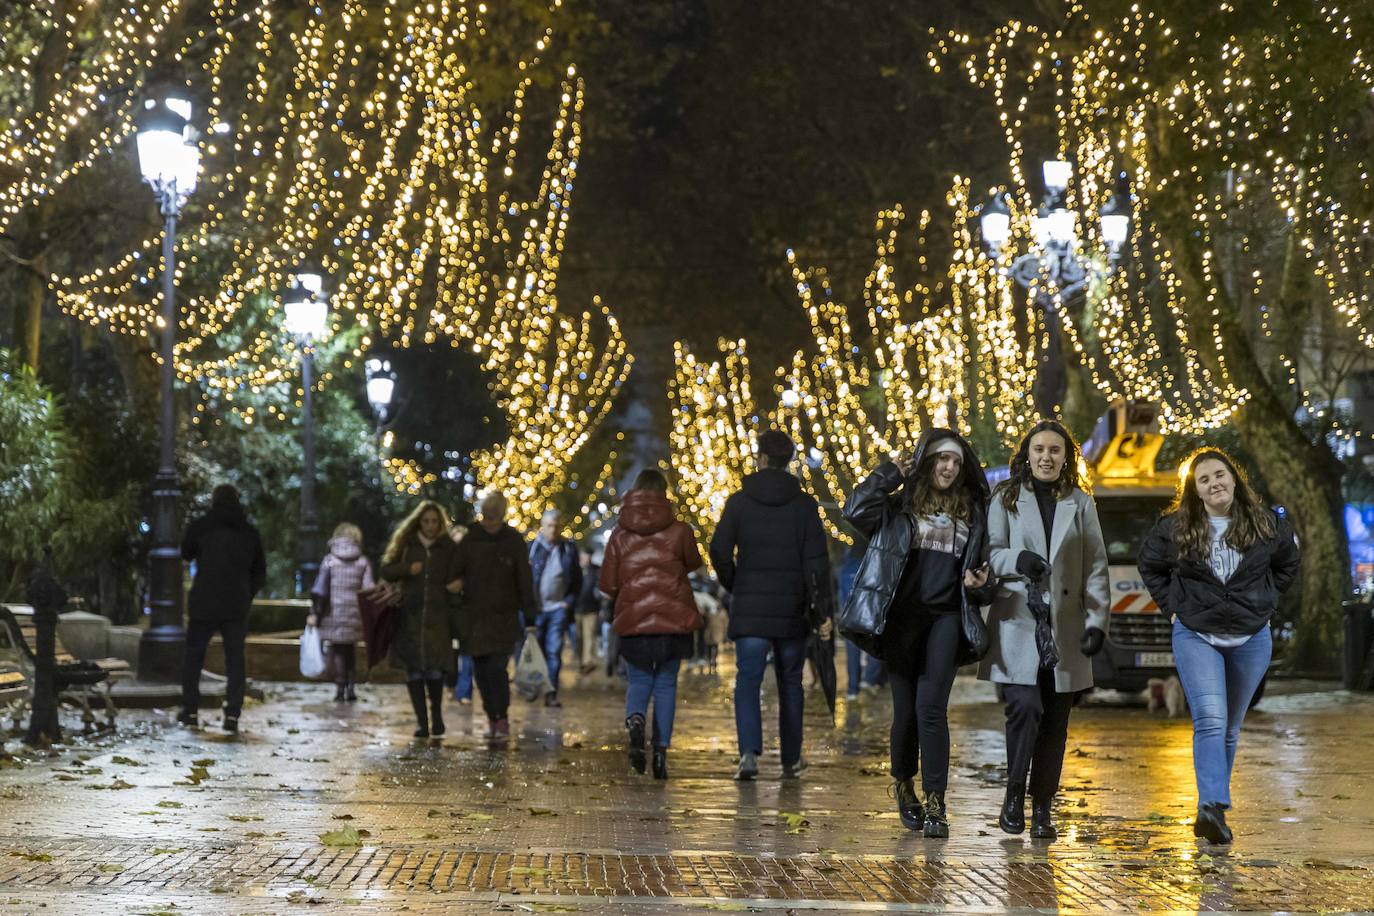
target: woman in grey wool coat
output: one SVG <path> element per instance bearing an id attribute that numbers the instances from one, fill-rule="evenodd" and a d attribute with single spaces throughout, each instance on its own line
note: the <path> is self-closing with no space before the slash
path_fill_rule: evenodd
<path id="1" fill-rule="evenodd" d="M 1024 805 L 1028 784 L 1032 801 L 1032 838 L 1053 839 L 1057 834 L 1051 818 L 1051 805 L 1058 790 L 1071 709 L 1080 695 L 1093 687 L 1091 656 L 1099 652 L 1105 639 L 1110 599 L 1107 555 L 1096 507 L 1079 472 L 1079 449 L 1071 434 L 1057 421 L 1043 420 L 1027 431 L 1010 463 L 1010 477 L 996 488 L 989 512 L 990 564 L 999 584 L 988 618 L 990 647 L 980 666 L 979 677 L 996 683 L 1005 706 L 1009 781 L 999 823 L 1004 832 L 1017 835 L 1025 830 Z"/>

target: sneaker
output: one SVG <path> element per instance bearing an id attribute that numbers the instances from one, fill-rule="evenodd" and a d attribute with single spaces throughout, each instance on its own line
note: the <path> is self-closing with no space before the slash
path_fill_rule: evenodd
<path id="1" fill-rule="evenodd" d="M 758 775 L 757 756 L 753 753 L 745 753 L 741 755 L 734 779 L 740 781 L 747 781 L 752 780 Z"/>
<path id="2" fill-rule="evenodd" d="M 472 706 L 472 701 L 470 697 L 459 697 L 455 699 L 460 706 Z"/>
<path id="3" fill-rule="evenodd" d="M 854 701 L 858 699 L 860 695 L 858 692 L 847 692 L 845 696 L 847 701 Z"/>
<path id="4" fill-rule="evenodd" d="M 790 780 L 800 778 L 803 772 L 809 768 L 809 763 L 803 758 L 791 764 L 784 764 L 782 770 L 782 778 Z"/>
<path id="5" fill-rule="evenodd" d="M 237 734 L 239 731 L 239 718 L 236 716 L 225 716 L 223 720 L 222 727 L 223 731 L 229 734 Z"/>
<path id="6" fill-rule="evenodd" d="M 556 691 L 551 691 L 544 696 L 544 706 L 550 708 L 561 708 L 562 706 Z"/>
<path id="7" fill-rule="evenodd" d="M 510 733 L 510 728 L 508 718 L 500 718 L 495 721 L 493 728 L 493 736 L 499 738 L 509 737 Z"/>
<path id="8" fill-rule="evenodd" d="M 198 715 L 194 711 L 183 710 L 178 715 L 176 721 L 180 724 L 189 728 L 199 728 Z"/>

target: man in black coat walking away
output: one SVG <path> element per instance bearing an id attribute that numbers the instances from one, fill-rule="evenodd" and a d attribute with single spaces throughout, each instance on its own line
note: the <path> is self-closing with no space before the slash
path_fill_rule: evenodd
<path id="1" fill-rule="evenodd" d="M 757 758 L 763 749 L 760 692 L 768 656 L 771 651 L 779 693 L 781 758 L 784 778 L 798 778 L 806 765 L 801 756 L 804 698 L 802 679 L 809 626 L 807 612 L 814 589 L 829 587 L 830 573 L 826 539 L 815 498 L 802 492 L 798 479 L 787 470 L 796 449 L 790 439 L 781 431 L 767 430 L 756 438 L 760 470 L 744 478 L 741 490 L 729 496 L 709 547 L 710 558 L 721 585 L 731 593 L 729 636 L 735 642 L 737 670 L 734 699 L 740 759 L 735 778 L 746 781 L 757 776 Z M 829 602 L 819 604 L 828 610 Z"/>
<path id="2" fill-rule="evenodd" d="M 219 485 L 213 491 L 210 511 L 190 524 L 182 544 L 182 557 L 196 566 L 188 600 L 188 625 L 183 673 L 182 710 L 177 721 L 193 727 L 198 725 L 200 675 L 208 644 L 217 631 L 222 638 L 227 680 L 223 725 L 225 732 L 236 733 L 245 693 L 245 646 L 251 601 L 266 581 L 265 557 L 259 532 L 246 518 L 237 490 L 231 485 Z"/>

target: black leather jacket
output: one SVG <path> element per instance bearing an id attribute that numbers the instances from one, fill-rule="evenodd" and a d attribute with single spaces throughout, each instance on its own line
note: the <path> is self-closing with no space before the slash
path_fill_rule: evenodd
<path id="1" fill-rule="evenodd" d="M 910 554 L 914 525 L 895 493 L 909 482 L 895 463 L 889 461 L 882 464 L 858 485 L 843 509 L 844 517 L 870 541 L 855 577 L 853 588 L 837 622 L 840 634 L 874 656 L 882 658 L 882 638 L 896 592 Z M 947 438 L 957 439 L 964 451 L 964 481 L 972 500 L 969 535 L 962 568 L 965 572 L 986 563 L 989 555 L 986 519 L 990 490 L 977 457 L 967 442 L 951 430 L 935 428 L 924 432 L 913 454 L 913 467 L 918 467 L 930 443 Z M 961 588 L 961 665 L 981 658 L 987 652 L 988 638 L 980 608 L 991 601 L 997 588 L 993 579 L 980 589 Z"/>

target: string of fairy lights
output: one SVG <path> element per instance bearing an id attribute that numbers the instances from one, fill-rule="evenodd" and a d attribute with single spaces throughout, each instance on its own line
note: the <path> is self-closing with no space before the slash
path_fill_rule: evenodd
<path id="1" fill-rule="evenodd" d="M 465 346 L 478 355 L 511 430 L 509 440 L 476 457 L 475 470 L 483 485 L 507 488 L 516 518 L 537 517 L 549 495 L 568 482 L 569 465 L 604 419 L 631 363 L 620 327 L 604 303 L 570 314 L 557 303 L 557 274 L 566 237 L 581 141 L 582 83 L 571 66 L 556 82 L 558 97 L 535 182 L 519 154 L 528 98 L 554 36 L 551 27 L 532 37 L 506 112 L 492 111 L 468 62 L 485 59 L 486 5 L 442 0 L 337 0 L 300 7 L 267 0 L 207 0 L 206 26 L 169 46 L 167 25 L 186 3 L 126 3 L 103 24 L 103 46 L 83 48 L 90 69 L 16 134 L 0 161 L 21 177 L 0 187 L 0 218 L 10 219 L 130 138 L 133 104 L 152 61 L 169 56 L 201 71 L 189 84 L 200 89 L 203 178 L 177 242 L 178 376 L 205 391 L 192 416 L 194 423 L 288 421 L 288 412 L 243 396 L 284 387 L 299 404 L 297 343 L 284 329 L 276 297 L 302 262 L 318 263 L 329 287 L 333 333 L 354 325 L 363 332 L 346 368 L 375 343 Z M 49 279 L 61 309 L 78 319 L 116 334 L 149 335 L 158 329 L 161 236 L 135 239 L 124 254 L 86 272 Z M 413 492 L 433 482 L 416 464 L 391 456 L 385 464 L 400 492 Z M 75 160 L 64 158 L 74 146 L 74 127 L 95 111 L 108 127 L 81 133 Z M 76 20 L 50 26 L 66 30 L 73 48 L 81 40 Z"/>
<path id="2" fill-rule="evenodd" d="M 738 488 L 741 477 L 752 468 L 753 440 L 758 431 L 759 417 L 752 392 L 749 362 L 745 340 L 719 340 L 720 358 L 708 361 L 698 358 L 685 343 L 675 342 L 675 372 L 669 386 L 672 421 L 669 437 L 670 459 L 676 482 L 675 493 L 680 507 L 701 538 L 709 538 L 731 492 Z"/>

